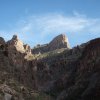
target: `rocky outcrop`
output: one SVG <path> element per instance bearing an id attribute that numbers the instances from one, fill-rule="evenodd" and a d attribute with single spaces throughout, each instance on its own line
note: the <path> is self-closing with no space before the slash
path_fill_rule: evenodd
<path id="1" fill-rule="evenodd" d="M 65 35 L 66 34 L 63 34 L 59 35 L 56 37 L 50 42 L 48 47 L 50 51 L 52 51 L 58 49 L 65 48 L 69 49 L 70 47 L 68 39 Z"/>
<path id="2" fill-rule="evenodd" d="M 43 53 L 51 51 L 58 49 L 64 48 L 69 49 L 70 49 L 70 47 L 68 39 L 65 34 L 60 34 L 62 35 L 59 35 L 52 40 L 49 44 L 41 45 L 39 45 L 33 49 L 32 50 L 33 55 L 34 54 Z"/>
<path id="3" fill-rule="evenodd" d="M 24 53 L 25 51 L 23 44 L 23 42 L 19 40 L 17 36 L 15 34 L 11 40 L 7 42 L 9 52 L 10 50 L 14 50 L 14 49 L 19 52 Z"/>
<path id="4" fill-rule="evenodd" d="M 8 86 L 5 84 L 3 84 L 0 88 L 0 92 L 1 90 L 4 95 L 4 100 L 12 100 L 14 96 L 15 94 L 16 96 L 16 92 Z"/>
<path id="5" fill-rule="evenodd" d="M 26 57 L 27 60 L 28 57 L 32 55 L 30 46 L 26 45 L 24 45 L 22 41 L 18 39 L 18 38 L 15 34 L 12 39 L 9 41 L 7 43 L 8 56 L 12 63 L 13 64 L 17 66 L 18 64 L 19 67 L 23 66 L 23 63 Z"/>
<path id="6" fill-rule="evenodd" d="M 99 47 L 100 42 L 100 38 L 96 39 L 95 39 L 88 42 L 84 48 L 83 51 L 76 61 L 74 59 L 71 63 L 71 61 L 64 63 L 66 62 L 61 63 L 61 61 L 58 62 L 62 64 L 61 65 L 59 64 L 53 63 L 57 65 L 54 66 L 53 70 L 57 67 L 55 72 L 58 73 L 57 70 L 57 69 L 60 69 L 60 71 L 60 73 L 63 72 L 61 76 L 61 74 L 57 75 L 58 77 L 59 75 L 58 80 L 56 77 L 56 80 L 51 83 L 47 85 L 47 89 L 45 86 L 44 91 L 46 92 L 57 97 L 57 100 L 99 100 L 100 98 L 100 94 L 99 96 L 100 90 L 100 84 L 99 86 L 100 80 L 100 49 L 100 45 Z M 59 68 L 63 66 L 63 68 L 60 68 Z M 63 69 L 63 71 L 62 71 L 61 70 L 62 69 Z M 64 66 L 65 63 L 65 68 Z M 75 51 L 74 53 L 76 53 Z"/>
<path id="7" fill-rule="evenodd" d="M 17 36 L 13 36 L 13 38 L 9 41 L 6 43 L 2 38 L 0 41 L 4 41 L 0 43 L 1 44 L 2 44 L 4 49 L 2 51 L 2 47 L 0 47 L 0 85 L 6 83 L 6 90 L 2 95 L 6 98 L 13 97 L 11 96 L 17 97 L 17 99 L 15 100 L 23 100 L 18 98 L 25 98 L 23 99 L 27 100 L 36 100 L 38 99 L 30 98 L 33 94 L 33 90 L 44 93 L 48 94 L 53 97 L 57 100 L 99 100 L 100 98 L 100 70 L 100 45 L 99 47 L 100 42 L 100 38 L 95 39 L 76 47 L 69 49 L 68 42 L 64 35 L 60 35 L 54 39 L 48 44 L 47 44 L 42 47 L 39 44 L 37 49 L 33 49 L 45 54 L 41 54 L 42 56 L 47 55 L 43 58 L 36 57 L 35 59 L 28 60 L 28 57 L 33 56 L 31 52 L 31 50 L 30 46 L 24 44 L 19 40 Z M 61 52 L 57 51 L 55 54 L 54 51 L 56 49 L 61 49 L 59 48 L 66 48 Z M 17 91 L 18 96 L 10 92 L 8 92 L 13 90 L 13 88 L 16 92 Z M 23 85 L 25 87 L 21 87 L 21 93 L 19 90 L 19 84 Z M 11 80 L 14 80 L 15 84 L 10 84 Z M 49 49 L 51 51 L 48 56 L 47 54 L 49 53 L 46 53 Z M 4 52 L 5 52 L 9 55 L 7 57 Z M 9 86 L 15 86 L 11 89 Z M 19 94 L 22 94 L 22 97 L 19 96 Z M 1 88 L 0 93 L 2 93 L 2 89 Z M 19 82 L 15 85 L 16 81 Z M 46 99 L 42 99 L 44 100 L 48 100 L 48 98 Z M 50 53 L 52 53 L 52 57 L 51 55 Z M 16 90 L 15 88 L 16 86 L 17 88 Z M 46 47 L 46 49 L 43 48 Z M 29 96 L 28 97 L 28 98 L 25 97 Z"/>
<path id="8" fill-rule="evenodd" d="M 32 80 L 31 76 L 32 77 L 34 73 L 32 73 L 31 62 L 32 61 L 28 61 L 29 57 L 33 56 L 32 55 L 30 46 L 23 44 L 23 42 L 19 40 L 17 36 L 15 34 L 12 39 L 9 41 L 7 43 L 8 56 L 10 64 L 15 67 L 10 69 L 13 71 L 14 75 L 17 79 L 19 81 L 25 85 L 29 85 L 31 88 L 33 85 L 33 88 L 35 88 L 34 85 L 34 82 L 36 81 Z"/>

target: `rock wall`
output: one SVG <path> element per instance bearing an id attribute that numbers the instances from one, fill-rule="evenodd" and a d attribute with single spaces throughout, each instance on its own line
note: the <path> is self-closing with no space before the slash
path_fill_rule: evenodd
<path id="1" fill-rule="evenodd" d="M 68 39 L 65 35 L 66 34 L 62 34 L 60 35 L 59 35 L 52 40 L 49 44 L 41 45 L 40 45 L 37 47 L 33 49 L 32 50 L 33 55 L 34 54 L 43 53 L 51 51 L 58 49 L 64 48 L 69 49 L 70 49 L 70 47 Z"/>
<path id="2" fill-rule="evenodd" d="M 31 49 L 28 45 L 24 45 L 18 38 L 17 36 L 13 36 L 11 40 L 6 43 L 1 37 L 0 42 L 0 70 L 1 68 L 0 77 L 1 79 L 2 77 L 1 73 L 6 70 L 9 74 L 3 74 L 4 80 L 8 81 L 9 77 L 14 77 L 17 81 L 25 86 L 29 87 L 33 90 L 41 91 L 46 93 L 52 96 L 58 100 L 99 100 L 100 98 L 100 66 L 100 44 L 100 38 L 92 40 L 86 43 L 71 49 L 66 49 L 62 53 L 41 59 L 36 59 L 28 61 L 26 56 L 28 56 L 32 55 L 31 53 Z M 56 37 L 53 41 L 49 43 L 50 45 L 51 46 L 45 45 L 48 46 L 50 50 L 54 50 L 57 49 L 63 45 L 64 48 L 64 45 L 68 48 L 67 41 L 66 39 L 63 40 L 62 38 L 66 38 L 61 35 L 61 36 Z M 62 39 L 61 44 L 57 42 L 57 38 L 58 40 Z M 54 44 L 55 43 L 58 45 L 54 46 Z M 8 56 L 4 55 L 8 53 Z"/>
<path id="3" fill-rule="evenodd" d="M 70 60 L 65 60 L 65 63 L 63 59 L 61 63 L 60 59 L 59 62 L 55 63 L 54 62 L 55 66 L 53 64 L 53 68 L 54 74 L 51 75 L 55 75 L 55 73 L 56 71 L 56 75 L 59 76 L 59 77 L 54 80 L 56 81 L 53 81 L 47 85 L 47 88 L 45 85 L 44 91 L 48 93 L 57 97 L 57 100 L 99 100 L 100 98 L 100 94 L 99 96 L 100 90 L 100 84 L 99 86 L 100 80 L 100 48 L 99 43 L 100 45 L 100 38 L 99 38 L 92 40 L 87 43 L 83 50 L 81 54 L 77 59 L 72 61 Z M 62 75 L 57 73 L 60 73 L 56 70 L 60 69 L 58 70 L 63 73 Z M 74 48 L 75 50 L 77 49 L 75 48 Z M 77 50 L 79 50 L 78 47 Z M 72 55 L 74 55 L 73 52 Z M 76 53 L 75 51 L 74 53 Z M 80 54 L 79 52 L 78 54 Z M 81 50 L 80 51 L 81 53 Z M 60 64 L 57 64 L 58 63 Z"/>
<path id="4" fill-rule="evenodd" d="M 70 47 L 68 39 L 64 34 L 60 34 L 62 35 L 59 35 L 56 37 L 50 42 L 48 47 L 50 51 L 52 51 L 56 49 L 67 48 L 69 49 Z"/>

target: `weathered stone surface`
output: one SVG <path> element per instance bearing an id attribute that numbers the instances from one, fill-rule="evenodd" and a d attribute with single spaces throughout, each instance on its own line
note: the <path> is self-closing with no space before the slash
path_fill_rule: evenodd
<path id="1" fill-rule="evenodd" d="M 67 48 L 69 49 L 70 47 L 68 39 L 65 34 L 60 34 L 62 35 L 59 35 L 52 40 L 49 44 L 49 50 L 51 50 L 51 51 L 56 49 Z"/>
<path id="2" fill-rule="evenodd" d="M 4 100 L 11 100 L 12 96 L 11 94 L 5 93 Z"/>
<path id="3" fill-rule="evenodd" d="M 17 85 L 13 85 L 19 89 L 20 88 L 16 86 L 20 83 L 29 88 L 31 88 L 31 90 L 35 90 L 39 91 L 44 92 L 52 96 L 58 100 L 99 100 L 100 98 L 100 49 L 100 38 L 92 40 L 85 44 L 70 49 L 66 43 L 67 42 L 68 42 L 62 34 L 59 39 L 59 36 L 47 45 L 44 46 L 49 46 L 50 43 L 50 50 L 54 50 L 59 48 L 63 45 L 64 46 L 60 48 L 67 47 L 69 49 L 65 49 L 62 53 L 58 53 L 57 55 L 49 56 L 51 57 L 46 56 L 45 58 L 41 59 L 35 59 L 28 61 L 27 58 L 31 54 L 31 50 L 29 46 L 24 44 L 19 40 L 17 36 L 14 36 L 10 41 L 6 43 L 7 47 L 3 46 L 8 53 L 8 57 L 7 55 L 6 57 L 2 50 L 0 50 L 0 79 L 4 80 L 4 81 L 8 82 L 9 79 L 13 79 L 13 78 L 19 82 Z M 18 92 L 20 92 L 21 96 L 20 98 L 27 100 L 33 100 L 33 97 L 32 99 L 28 98 L 30 99 L 25 98 L 27 96 L 31 96 L 31 91 L 29 95 L 28 93 L 28 89 L 24 88 L 21 88 L 21 93 L 18 89 Z M 61 41 L 58 44 L 57 39 Z M 14 95 L 10 93 L 6 91 L 6 92 L 12 95 Z M 54 46 L 54 44 L 55 43 L 58 45 Z M 0 82 L 0 85 L 4 83 Z M 7 89 L 10 91 L 11 88 Z M 20 48 L 18 47 L 21 46 Z M 20 99 L 15 99 L 18 100 Z"/>
<path id="4" fill-rule="evenodd" d="M 11 40 L 7 42 L 8 46 L 8 49 L 11 50 L 15 49 L 19 52 L 24 53 L 25 51 L 23 44 L 23 42 L 19 40 L 17 36 L 15 34 Z"/>
<path id="5" fill-rule="evenodd" d="M 47 91 L 45 90 L 47 93 L 51 93 L 51 95 L 57 96 L 57 100 L 92 100 L 99 100 L 100 98 L 100 94 L 99 96 L 100 91 L 100 87 L 99 83 L 100 83 L 100 65 L 100 45 L 99 47 L 100 42 L 100 38 L 90 41 L 86 46 L 85 46 L 82 53 L 79 58 L 75 61 L 73 63 L 69 61 L 70 64 L 67 63 L 65 64 L 66 66 L 64 69 L 64 62 L 60 64 L 59 65 L 55 63 L 57 65 L 52 67 L 56 68 L 55 67 L 57 66 L 56 70 L 54 72 L 58 73 L 57 70 L 58 68 L 59 70 L 58 65 L 59 67 L 63 66 L 64 70 L 61 72 L 63 72 L 63 76 L 59 76 L 59 78 L 53 83 L 52 84 L 50 88 L 48 90 L 49 84 L 47 87 Z M 74 52 L 75 54 L 77 53 L 75 52 Z M 76 50 L 78 50 L 77 48 Z M 60 60 L 59 62 L 61 62 Z M 66 75 L 67 73 L 67 77 Z M 69 66 L 70 65 L 70 68 Z M 46 90 L 46 87 L 45 88 Z M 64 91 L 66 92 L 63 92 Z"/>
<path id="6" fill-rule="evenodd" d="M 24 45 L 25 52 L 28 54 L 31 54 L 31 50 L 30 46 L 26 44 L 27 45 Z"/>
<path id="7" fill-rule="evenodd" d="M 33 49 L 32 50 L 33 55 L 34 54 L 43 53 L 51 51 L 58 49 L 64 48 L 69 49 L 70 49 L 70 47 L 68 39 L 65 34 L 60 34 L 62 35 L 59 35 L 52 40 L 49 44 L 41 45 L 39 45 Z"/>
<path id="8" fill-rule="evenodd" d="M 18 39 L 18 38 L 15 34 L 11 40 L 7 42 L 8 56 L 11 61 L 11 63 L 15 65 L 15 66 L 20 68 L 21 66 L 22 68 L 25 58 L 29 58 L 27 57 L 33 54 L 31 54 L 31 50 L 30 46 L 26 45 L 24 45 L 22 41 Z"/>
<path id="9" fill-rule="evenodd" d="M 11 89 L 8 85 L 4 84 L 1 85 L 0 83 L 0 91 L 4 94 L 3 99 L 4 100 L 12 100 L 13 96 L 17 95 L 16 94 L 15 90 Z"/>

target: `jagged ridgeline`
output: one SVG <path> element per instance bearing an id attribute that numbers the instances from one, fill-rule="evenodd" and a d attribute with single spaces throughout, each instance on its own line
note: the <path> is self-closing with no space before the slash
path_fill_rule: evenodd
<path id="1" fill-rule="evenodd" d="M 0 39 L 0 100 L 100 100 L 100 38 L 97 38 L 81 45 L 72 48 L 71 49 L 69 44 L 68 39 L 64 34 L 61 34 L 54 38 L 51 42 L 44 45 L 38 45 L 31 49 L 29 45 L 25 45 L 15 34 L 13 37 L 10 41 L 6 42 L 5 41 L 1 36 Z"/>

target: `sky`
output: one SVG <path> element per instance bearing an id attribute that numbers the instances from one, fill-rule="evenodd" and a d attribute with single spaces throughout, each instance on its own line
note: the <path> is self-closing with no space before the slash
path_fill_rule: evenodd
<path id="1" fill-rule="evenodd" d="M 25 44 L 29 44 L 32 47 L 36 45 L 37 44 L 43 44 L 48 43 L 56 36 L 63 33 L 68 37 L 71 47 L 73 47 L 80 44 L 88 41 L 92 39 L 100 37 L 100 0 L 0 0 L 0 37 L 4 37 L 6 41 L 10 40 L 14 34 L 18 35 L 18 36 Z"/>

